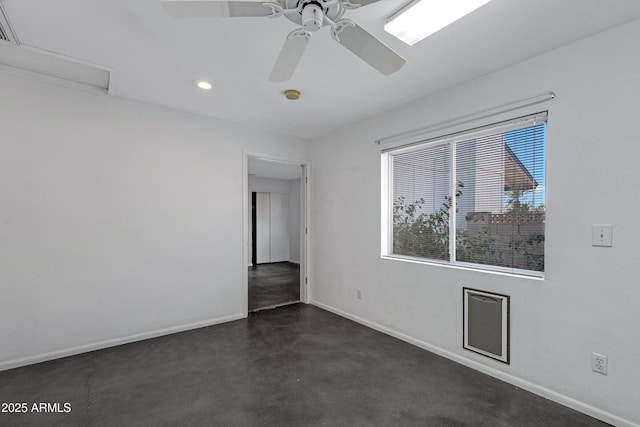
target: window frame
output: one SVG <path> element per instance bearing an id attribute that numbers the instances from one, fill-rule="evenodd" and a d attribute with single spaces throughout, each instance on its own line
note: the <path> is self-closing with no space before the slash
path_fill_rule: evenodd
<path id="1" fill-rule="evenodd" d="M 455 147 L 457 142 L 528 127 L 544 122 L 548 124 L 548 109 L 530 114 L 508 118 L 502 120 L 432 136 L 425 134 L 415 134 L 409 139 L 402 140 L 393 146 L 381 150 L 381 251 L 381 257 L 385 259 L 467 270 L 484 272 L 542 280 L 545 278 L 546 269 L 542 271 L 528 270 L 484 264 L 479 264 L 456 260 L 456 215 L 449 215 L 449 260 L 439 260 L 393 253 L 393 156 L 399 154 L 415 151 L 440 144 L 448 145 L 450 152 L 450 175 L 449 189 L 455 193 L 456 173 L 456 151 Z M 457 197 L 451 197 L 451 211 L 456 213 L 457 203 Z M 547 156 L 545 151 L 544 161 L 545 169 L 545 188 L 547 185 Z M 545 195 L 544 203 L 546 208 L 547 200 Z M 547 144 L 547 139 L 545 135 L 545 148 Z M 545 224 L 545 242 L 547 228 Z"/>

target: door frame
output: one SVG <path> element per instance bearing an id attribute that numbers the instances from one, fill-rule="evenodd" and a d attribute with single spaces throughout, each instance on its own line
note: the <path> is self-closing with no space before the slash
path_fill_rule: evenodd
<path id="1" fill-rule="evenodd" d="M 300 223 L 300 301 L 308 305 L 311 301 L 311 270 L 310 255 L 311 251 L 310 238 L 310 206 L 311 202 L 310 181 L 311 161 L 304 159 L 296 159 L 243 150 L 243 180 L 242 202 L 243 208 L 243 242 L 242 246 L 243 250 L 242 258 L 243 272 L 243 299 L 244 303 L 243 314 L 248 317 L 248 268 L 251 264 L 251 248 L 249 227 L 251 208 L 248 181 L 249 174 L 248 167 L 248 158 L 253 158 L 301 166 Z"/>

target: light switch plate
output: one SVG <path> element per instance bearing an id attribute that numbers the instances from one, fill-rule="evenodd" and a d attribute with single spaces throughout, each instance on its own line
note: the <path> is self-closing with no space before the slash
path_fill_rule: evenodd
<path id="1" fill-rule="evenodd" d="M 599 247 L 612 247 L 612 225 L 601 224 L 597 224 L 592 226 L 592 245 Z"/>

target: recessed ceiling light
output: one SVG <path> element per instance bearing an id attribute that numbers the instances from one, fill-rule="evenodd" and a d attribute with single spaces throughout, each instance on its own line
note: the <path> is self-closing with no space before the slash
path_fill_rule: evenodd
<path id="1" fill-rule="evenodd" d="M 213 86 L 210 82 L 202 80 L 196 82 L 197 87 L 203 90 L 211 90 Z"/>
<path id="2" fill-rule="evenodd" d="M 447 0 L 413 0 L 391 16 L 384 27 L 386 31 L 411 46 L 434 33 L 454 22 L 478 8 L 489 2 L 491 0 L 459 0 L 455 1 Z"/>

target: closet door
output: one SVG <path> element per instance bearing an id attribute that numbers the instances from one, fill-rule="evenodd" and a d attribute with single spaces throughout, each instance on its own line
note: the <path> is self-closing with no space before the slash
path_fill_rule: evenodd
<path id="1" fill-rule="evenodd" d="M 289 260 L 289 250 L 288 217 L 289 212 L 288 205 L 288 195 L 272 193 L 270 195 L 270 262 L 281 262 Z"/>
<path id="2" fill-rule="evenodd" d="M 270 262 L 270 194 L 258 192 L 256 195 L 256 263 L 266 263 Z"/>

